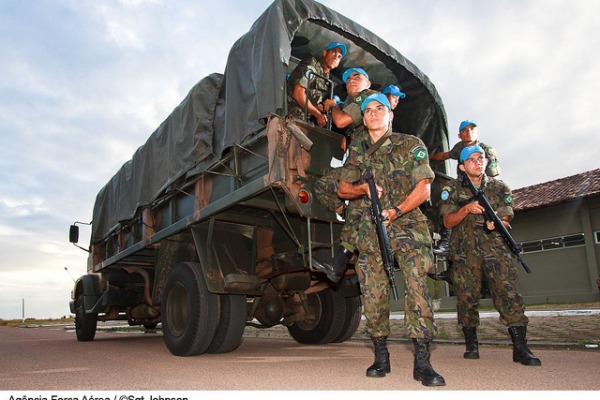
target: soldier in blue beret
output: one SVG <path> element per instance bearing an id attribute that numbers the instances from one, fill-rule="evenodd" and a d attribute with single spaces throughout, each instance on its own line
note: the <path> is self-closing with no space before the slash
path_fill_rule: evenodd
<path id="1" fill-rule="evenodd" d="M 449 257 L 452 262 L 452 280 L 457 290 L 457 311 L 458 323 L 462 328 L 465 337 L 466 349 L 464 359 L 479 359 L 479 350 L 476 329 L 480 322 L 478 308 L 483 283 L 487 281 L 494 306 L 500 314 L 500 321 L 507 326 L 513 345 L 513 361 L 530 366 L 539 366 L 542 362 L 532 354 L 528 347 L 526 338 L 528 318 L 524 313 L 525 309 L 523 300 L 516 288 L 517 270 L 512 254 L 496 230 L 493 222 L 484 220 L 484 207 L 472 199 L 473 193 L 461 183 L 463 179 L 469 179 L 475 188 L 484 189 L 486 197 L 502 222 L 507 228 L 514 215 L 512 207 L 513 198 L 510 188 L 499 179 L 488 177 L 485 172 L 487 165 L 486 151 L 480 145 L 466 146 L 461 152 L 459 158 L 460 177 L 452 181 L 444 187 L 441 193 L 441 205 L 440 209 L 445 227 L 452 230 L 450 241 Z"/>
<path id="2" fill-rule="evenodd" d="M 382 215 L 386 219 L 391 249 L 403 275 L 405 288 L 405 326 L 414 346 L 413 378 L 428 386 L 445 386 L 444 378 L 433 369 L 430 362 L 430 344 L 437 332 L 430 300 L 426 287 L 427 272 L 432 268 L 431 237 L 426 218 L 418 207 L 430 197 L 430 187 L 435 175 L 429 165 L 427 149 L 421 140 L 413 135 L 392 132 L 393 111 L 385 95 L 378 93 L 369 96 L 362 102 L 363 122 L 366 128 L 363 136 L 350 144 L 347 159 L 340 174 L 338 194 L 341 198 L 359 202 L 357 206 L 362 212 L 357 224 L 356 246 L 359 253 L 356 268 L 363 297 L 366 328 L 373 341 L 376 361 L 366 370 L 367 377 L 382 377 L 391 372 L 387 339 L 390 332 L 389 313 L 390 282 L 383 264 L 377 236 L 371 216 L 370 191 L 367 183 L 362 183 L 361 178 L 368 167 L 372 171 L 383 208 Z"/>
<path id="3" fill-rule="evenodd" d="M 306 106 L 308 109 L 309 120 L 317 123 L 318 126 L 324 127 L 327 123 L 327 115 L 328 107 L 325 103 L 329 93 L 329 88 L 326 79 L 329 79 L 330 72 L 334 69 L 338 67 L 342 59 L 346 54 L 347 50 L 344 44 L 336 42 L 332 42 L 324 49 L 320 60 L 314 57 L 310 57 L 301 61 L 287 79 L 288 107 L 288 115 L 298 118 L 304 118 Z"/>

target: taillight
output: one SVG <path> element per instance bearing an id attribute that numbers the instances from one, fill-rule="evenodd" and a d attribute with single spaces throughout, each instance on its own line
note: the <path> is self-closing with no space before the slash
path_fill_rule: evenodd
<path id="1" fill-rule="evenodd" d="M 299 199 L 301 203 L 306 204 L 310 201 L 311 197 L 309 192 L 307 190 L 301 189 L 298 194 Z"/>

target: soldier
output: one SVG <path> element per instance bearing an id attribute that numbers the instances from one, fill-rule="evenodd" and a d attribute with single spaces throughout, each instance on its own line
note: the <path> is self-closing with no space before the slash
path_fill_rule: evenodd
<path id="1" fill-rule="evenodd" d="M 389 299 L 390 285 L 386 270 L 382 265 L 382 259 L 373 223 L 370 216 L 370 205 L 368 183 L 360 183 L 367 166 L 372 170 L 383 207 L 382 215 L 386 220 L 392 250 L 403 274 L 406 294 L 405 319 L 408 336 L 413 339 L 415 351 L 414 358 L 413 377 L 427 386 L 445 386 L 444 378 L 435 372 L 430 363 L 430 344 L 437 331 L 425 281 L 433 260 L 431 249 L 431 238 L 426 219 L 418 207 L 430 196 L 430 187 L 434 174 L 429 165 L 427 150 L 420 139 L 412 135 L 393 133 L 391 127 L 393 116 L 389 102 L 384 94 L 373 94 L 365 99 L 361 106 L 366 133 L 361 140 L 353 141 L 349 149 L 348 156 L 340 175 L 338 194 L 341 198 L 358 200 L 362 215 L 358 223 L 356 245 L 360 252 L 356 266 L 364 301 L 364 313 L 366 320 L 366 328 L 372 339 L 375 349 L 375 361 L 366 371 L 367 377 L 383 377 L 391 371 L 386 339 L 390 333 L 389 314 Z"/>
<path id="2" fill-rule="evenodd" d="M 444 161 L 448 159 L 453 159 L 459 161 L 460 154 L 463 149 L 468 146 L 478 145 L 484 149 L 488 163 L 485 172 L 489 177 L 496 177 L 500 175 L 500 169 L 499 160 L 496 151 L 490 146 L 479 141 L 479 130 L 475 121 L 471 120 L 465 120 L 460 123 L 458 136 L 460 140 L 450 151 L 435 153 L 430 156 L 431 161 Z"/>
<path id="3" fill-rule="evenodd" d="M 500 180 L 487 177 L 485 173 L 487 165 L 486 152 L 480 145 L 467 146 L 460 152 L 459 163 L 460 177 L 443 188 L 441 195 L 441 211 L 445 227 L 452 230 L 450 242 L 450 258 L 453 262 L 452 279 L 457 289 L 457 309 L 458 323 L 462 328 L 465 338 L 466 346 L 465 359 L 479 359 L 479 353 L 476 329 L 479 324 L 478 307 L 483 281 L 487 281 L 494 306 L 500 314 L 501 322 L 507 326 L 513 343 L 513 361 L 526 365 L 541 365 L 541 361 L 532 354 L 527 345 L 526 335 L 528 319 L 524 312 L 523 299 L 516 289 L 517 270 L 511 254 L 491 221 L 485 221 L 482 215 L 484 208 L 476 201 L 471 201 L 473 193 L 461 185 L 461 179 L 469 179 L 476 188 L 484 188 L 486 197 L 506 228 L 513 217 L 512 203 L 513 199 L 510 188 Z"/>
<path id="4" fill-rule="evenodd" d="M 360 109 L 361 104 L 367 96 L 376 92 L 370 89 L 371 84 L 367 72 L 361 68 L 349 68 L 343 73 L 342 78 L 346 86 L 347 96 L 343 105 L 332 105 L 331 110 L 331 114 L 334 125 L 340 129 L 345 129 L 345 134 L 347 138 L 351 137 L 357 129 L 362 129 L 362 115 Z"/>
<path id="5" fill-rule="evenodd" d="M 407 95 L 401 91 L 398 86 L 391 84 L 385 87 L 382 92 L 387 97 L 390 104 L 392 110 L 395 110 L 399 102 L 399 99 L 404 99 Z"/>
<path id="6" fill-rule="evenodd" d="M 329 75 L 332 70 L 338 67 L 347 50 L 345 45 L 341 43 L 331 42 L 324 51 L 323 49 L 322 58 L 320 61 L 313 57 L 302 60 L 290 75 L 287 80 L 288 106 L 288 115 L 299 118 L 304 118 L 306 106 L 308 109 L 309 118 L 316 122 L 320 126 L 325 127 L 327 123 L 326 113 L 329 107 L 323 102 L 328 98 L 329 89 L 326 79 L 329 79 Z M 307 90 L 308 92 L 308 104 L 307 101 Z"/>
<path id="7" fill-rule="evenodd" d="M 334 283 L 339 281 L 343 275 L 348 263 L 354 255 L 355 247 L 356 226 L 354 222 L 360 218 L 360 211 L 353 207 L 354 201 L 349 201 L 347 205 L 337 196 L 340 168 L 335 168 L 315 183 L 314 189 L 318 200 L 330 210 L 343 215 L 345 222 L 340 238 L 340 243 L 332 260 L 324 261 L 313 258 L 311 263 L 315 269 L 326 274 L 328 278 Z M 347 145 L 361 135 L 363 128 L 362 115 L 360 107 L 366 97 L 377 92 L 370 89 L 371 84 L 367 72 L 361 68 L 350 68 L 345 71 L 342 78 L 346 85 L 347 97 L 343 105 L 335 105 L 330 108 L 333 121 L 337 128 L 345 129 L 345 137 L 342 142 L 342 146 L 345 152 Z M 333 100 L 326 100 L 327 104 Z"/>
<path id="8" fill-rule="evenodd" d="M 448 159 L 453 159 L 458 161 L 461 151 L 468 146 L 478 145 L 484 149 L 488 160 L 488 164 L 485 173 L 490 177 L 497 177 L 500 173 L 500 169 L 499 160 L 496 151 L 490 146 L 479 141 L 479 132 L 476 121 L 471 120 L 465 120 L 460 123 L 458 136 L 460 140 L 449 152 L 443 152 L 432 154 L 430 156 L 431 161 L 444 161 Z M 441 229 L 441 238 L 437 245 L 433 248 L 434 254 L 441 255 L 448 255 L 449 238 L 451 233 L 450 229 Z M 451 267 L 449 262 L 447 270 L 440 273 L 435 278 L 440 280 L 444 280 L 451 284 Z M 461 172 L 457 168 L 457 175 Z"/>

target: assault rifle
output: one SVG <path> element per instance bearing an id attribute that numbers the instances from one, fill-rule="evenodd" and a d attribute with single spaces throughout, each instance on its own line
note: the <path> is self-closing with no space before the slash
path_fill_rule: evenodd
<path id="1" fill-rule="evenodd" d="M 328 87 L 328 99 L 333 99 L 333 94 L 334 84 L 332 80 L 326 77 L 307 69 L 306 76 L 309 80 L 307 85 L 306 96 L 306 102 L 304 111 L 305 115 L 305 120 L 309 121 L 308 117 L 309 89 L 313 83 L 316 84 L 316 80 L 320 79 L 324 81 Z M 327 124 L 326 128 L 330 131 L 332 126 L 331 115 L 331 111 L 326 112 L 327 120 Z"/>
<path id="2" fill-rule="evenodd" d="M 394 261 L 387 231 L 382 214 L 383 209 L 378 195 L 374 178 L 370 168 L 368 166 L 363 177 L 368 184 L 371 202 L 371 217 L 376 227 L 376 231 L 384 267 L 387 273 L 395 302 L 399 300 L 399 298 L 394 275 Z"/>
<path id="3" fill-rule="evenodd" d="M 486 221 L 491 221 L 494 223 L 495 229 L 500 235 L 509 249 L 516 257 L 527 273 L 531 273 L 530 268 L 524 260 L 522 254 L 522 250 L 521 246 L 517 244 L 491 206 L 484 194 L 485 181 L 486 177 L 484 174 L 480 189 L 476 189 L 472 182 L 465 173 L 462 173 L 462 180 L 461 185 L 468 188 L 473 194 L 473 199 L 477 201 L 484 209 L 484 217 Z M 486 229 L 486 232 L 491 232 Z"/>

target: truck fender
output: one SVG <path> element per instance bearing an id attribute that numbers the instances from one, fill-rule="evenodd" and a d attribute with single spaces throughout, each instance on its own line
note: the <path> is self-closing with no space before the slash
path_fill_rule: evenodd
<path id="1" fill-rule="evenodd" d="M 92 274 L 84 275 L 78 278 L 71 293 L 70 309 L 71 313 L 75 314 L 75 302 L 79 295 L 83 294 L 84 298 L 84 305 L 86 310 L 92 309 L 99 299 L 100 293 L 100 276 Z"/>

